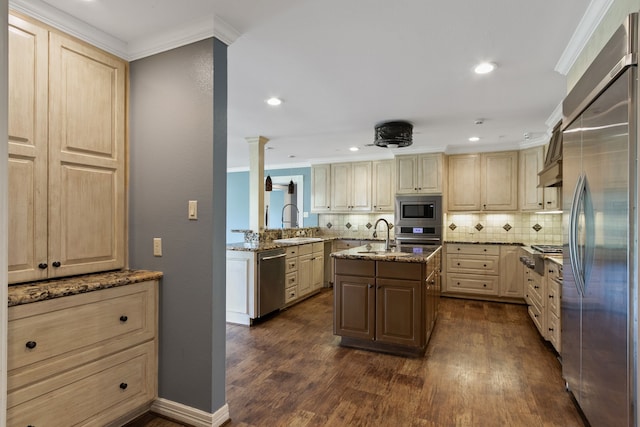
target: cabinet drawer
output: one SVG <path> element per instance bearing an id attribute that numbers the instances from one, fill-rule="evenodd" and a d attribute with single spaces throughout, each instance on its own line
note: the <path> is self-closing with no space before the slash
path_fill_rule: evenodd
<path id="1" fill-rule="evenodd" d="M 304 255 L 311 254 L 313 251 L 313 244 L 310 243 L 308 244 L 298 246 L 298 255 Z"/>
<path id="2" fill-rule="evenodd" d="M 291 257 L 297 257 L 298 253 L 298 246 L 289 246 L 291 247 L 286 247 L 286 258 L 288 259 Z"/>
<path id="3" fill-rule="evenodd" d="M 400 268 L 397 262 L 385 261 L 377 261 L 377 277 L 410 280 L 421 280 L 423 267 L 424 264 L 420 263 L 403 263 Z"/>
<path id="4" fill-rule="evenodd" d="M 110 421 L 154 399 L 156 387 L 156 373 L 155 342 L 152 341 L 53 377 L 8 394 L 7 423 L 11 426 L 32 426 L 65 427 L 74 425 L 106 425 Z"/>
<path id="5" fill-rule="evenodd" d="M 447 271 L 451 272 L 477 274 L 482 274 L 499 275 L 499 256 L 487 255 L 465 255 L 447 254 Z"/>
<path id="6" fill-rule="evenodd" d="M 548 288 L 548 303 L 549 311 L 555 315 L 555 316 L 560 317 L 561 295 L 561 289 L 559 284 L 553 280 L 549 280 L 547 284 Z"/>
<path id="7" fill-rule="evenodd" d="M 541 309 L 545 307 L 545 300 L 543 300 L 544 292 L 541 281 L 534 275 L 531 275 L 531 281 L 528 282 L 528 291 L 530 298 L 538 304 L 541 308 Z"/>
<path id="8" fill-rule="evenodd" d="M 285 273 L 289 273 L 292 272 L 297 271 L 298 265 L 298 258 L 288 258 L 287 256 L 286 260 L 286 264 Z"/>
<path id="9" fill-rule="evenodd" d="M 9 386 L 10 390 L 22 381 L 18 379 L 22 374 L 21 368 L 37 366 L 46 376 L 61 369 L 67 369 L 80 363 L 102 356 L 98 347 L 108 344 L 118 350 L 154 338 L 156 315 L 155 309 L 156 299 L 155 282 L 142 283 L 12 307 L 9 308 L 8 337 L 8 356 Z M 83 352 L 87 352 L 85 356 L 77 356 Z"/>
<path id="10" fill-rule="evenodd" d="M 547 335 L 543 329 L 543 315 L 541 310 L 539 306 L 535 303 L 528 306 L 528 312 L 535 325 L 543 337 Z"/>
<path id="11" fill-rule="evenodd" d="M 467 244 L 447 244 L 447 253 L 450 254 L 458 253 L 462 254 L 481 255 L 499 255 L 500 246 L 498 245 Z"/>
<path id="12" fill-rule="evenodd" d="M 498 293 L 499 277 L 495 276 L 478 276 L 459 274 L 448 274 L 449 285 L 447 288 L 448 291 L 470 293 L 474 294 L 495 295 Z"/>
<path id="13" fill-rule="evenodd" d="M 285 292 L 285 303 L 288 303 L 296 299 L 297 299 L 298 293 L 297 289 L 297 285 L 293 285 L 295 286 L 288 287 Z"/>
<path id="14" fill-rule="evenodd" d="M 549 340 L 555 348 L 557 352 L 561 352 L 560 342 L 561 344 L 561 325 L 560 318 L 554 314 L 550 314 L 547 319 L 548 325 L 547 327 L 548 331 L 548 336 Z"/>
<path id="15" fill-rule="evenodd" d="M 293 272 L 287 273 L 285 279 L 285 289 L 289 287 L 297 285 L 298 279 L 298 273 L 299 272 L 295 271 Z"/>
<path id="16" fill-rule="evenodd" d="M 312 249 L 313 253 L 321 252 L 324 253 L 324 247 L 325 243 L 323 242 L 315 242 L 317 243 L 312 243 Z"/>

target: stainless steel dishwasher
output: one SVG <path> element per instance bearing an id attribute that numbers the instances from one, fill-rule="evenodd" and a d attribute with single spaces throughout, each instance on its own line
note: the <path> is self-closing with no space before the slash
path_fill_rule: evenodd
<path id="1" fill-rule="evenodd" d="M 286 253 L 284 248 L 279 248 L 258 253 L 258 317 L 261 317 L 274 311 L 278 310 L 284 306 L 285 292 L 284 286 L 285 280 L 285 259 Z"/>

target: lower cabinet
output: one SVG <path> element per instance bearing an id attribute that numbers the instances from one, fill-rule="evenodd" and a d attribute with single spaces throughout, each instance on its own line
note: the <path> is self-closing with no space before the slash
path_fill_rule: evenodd
<path id="1" fill-rule="evenodd" d="M 422 263 L 401 263 L 385 261 L 342 259 L 335 259 L 334 308 L 334 333 L 342 337 L 342 344 L 347 345 L 403 354 L 418 354 L 424 351 L 435 321 L 439 292 L 435 292 L 437 283 L 435 263 L 436 257 L 430 260 L 431 268 Z"/>
<path id="2" fill-rule="evenodd" d="M 151 281 L 17 306 L 9 307 L 8 338 L 8 375 L 7 420 L 9 426 L 35 426 L 108 425 L 123 421 L 127 415 L 144 412 L 157 396 L 157 281 Z"/>

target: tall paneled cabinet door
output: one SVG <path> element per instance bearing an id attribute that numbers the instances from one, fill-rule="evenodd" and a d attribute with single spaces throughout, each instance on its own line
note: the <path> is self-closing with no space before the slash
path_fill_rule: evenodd
<path id="1" fill-rule="evenodd" d="M 482 206 L 483 210 L 495 210 L 499 211 L 506 210 L 517 210 L 518 206 L 518 151 L 511 151 L 507 152 L 486 153 L 481 156 L 481 184 Z"/>
<path id="2" fill-rule="evenodd" d="M 9 57 L 8 80 L 8 189 L 9 193 L 8 204 L 9 223 L 8 230 L 9 251 L 8 258 L 10 283 L 30 281 L 47 278 L 47 196 L 47 121 L 48 67 L 48 31 L 13 15 L 9 15 L 8 38 Z"/>
<path id="3" fill-rule="evenodd" d="M 395 199 L 394 174 L 395 164 L 393 160 L 372 161 L 372 184 L 373 210 L 377 212 L 384 211 L 393 212 Z"/>
<path id="4" fill-rule="evenodd" d="M 519 165 L 519 197 L 520 209 L 524 211 L 556 210 L 561 208 L 560 187 L 548 187 L 542 188 L 538 187 L 538 173 L 544 168 L 544 147 L 540 146 L 531 149 L 523 150 L 519 153 L 520 158 Z"/>
<path id="5" fill-rule="evenodd" d="M 372 162 L 339 163 L 331 165 L 331 210 L 339 212 L 367 212 L 371 211 L 371 172 Z"/>
<path id="6" fill-rule="evenodd" d="M 480 202 L 481 198 L 480 193 L 480 179 L 481 171 L 480 154 L 468 154 L 464 155 L 449 156 L 448 185 L 448 204 L 449 210 L 465 211 L 472 210 L 480 210 Z"/>
<path id="7" fill-rule="evenodd" d="M 9 282 L 13 283 L 124 268 L 125 228 L 125 87 L 127 63 L 88 45 L 49 30 L 45 25 L 27 18 L 9 15 L 9 93 L 8 106 L 9 130 Z"/>
<path id="8" fill-rule="evenodd" d="M 49 259 L 58 264 L 51 276 L 62 276 L 120 268 L 124 266 L 125 228 L 125 87 L 127 68 L 126 62 L 66 36 L 51 32 L 49 60 L 50 67 L 49 104 L 49 208 Z"/>
<path id="9" fill-rule="evenodd" d="M 311 208 L 312 212 L 329 212 L 331 209 L 331 164 L 322 164 L 320 165 L 313 165 L 311 169 L 311 185 L 312 189 L 311 198 Z"/>
<path id="10" fill-rule="evenodd" d="M 442 193 L 442 172 L 443 156 L 440 152 L 430 154 L 406 155 L 396 156 L 396 192 L 400 194 L 409 194 L 413 193 L 426 194 L 438 194 Z"/>

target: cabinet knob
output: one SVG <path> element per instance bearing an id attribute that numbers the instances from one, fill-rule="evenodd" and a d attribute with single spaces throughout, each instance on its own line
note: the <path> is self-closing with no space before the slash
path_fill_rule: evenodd
<path id="1" fill-rule="evenodd" d="M 482 265 L 485 267 L 487 267 L 487 264 Z"/>
<path id="2" fill-rule="evenodd" d="M 419 189 L 416 187 L 414 187 L 414 191 L 417 191 Z"/>
<path id="3" fill-rule="evenodd" d="M 485 252 L 488 250 L 486 248 L 482 250 Z"/>
<path id="4" fill-rule="evenodd" d="M 553 295 L 549 295 L 549 298 L 552 299 L 555 297 Z"/>
<path id="5" fill-rule="evenodd" d="M 457 250 L 458 251 L 460 251 L 462 249 L 458 247 Z"/>
<path id="6" fill-rule="evenodd" d="M 542 205 L 541 201 L 539 204 L 538 202 L 538 206 L 542 206 Z"/>
<path id="7" fill-rule="evenodd" d="M 460 263 L 457 263 L 458 266 L 460 266 Z"/>
<path id="8" fill-rule="evenodd" d="M 368 284 L 368 288 L 373 288 L 373 285 L 372 284 Z"/>
<path id="9" fill-rule="evenodd" d="M 56 261 L 52 263 L 53 267 L 59 267 L 61 266 L 61 262 L 57 261 Z"/>
<path id="10" fill-rule="evenodd" d="M 128 318 L 126 315 L 122 315 L 121 317 L 120 315 L 120 321 L 123 322 L 127 322 Z"/>
<path id="11" fill-rule="evenodd" d="M 534 289 L 539 289 L 539 286 L 538 285 L 534 285 Z"/>
<path id="12" fill-rule="evenodd" d="M 37 345 L 38 344 L 34 341 L 29 341 L 26 343 L 26 347 L 29 349 L 34 349 Z"/>
<path id="13" fill-rule="evenodd" d="M 545 202 L 550 205 L 551 204 L 553 203 L 550 201 Z"/>
<path id="14" fill-rule="evenodd" d="M 553 328 L 549 328 L 549 331 L 552 332 L 555 330 Z"/>
<path id="15" fill-rule="evenodd" d="M 47 263 L 40 263 L 39 265 L 38 263 L 38 268 L 42 269 L 46 269 L 48 267 Z"/>
<path id="16" fill-rule="evenodd" d="M 129 384 L 122 382 L 124 383 L 120 383 L 119 388 L 123 390 L 127 389 L 128 385 Z"/>
<path id="17" fill-rule="evenodd" d="M 482 284 L 484 285 L 482 286 L 486 288 L 488 286 L 486 284 Z"/>

